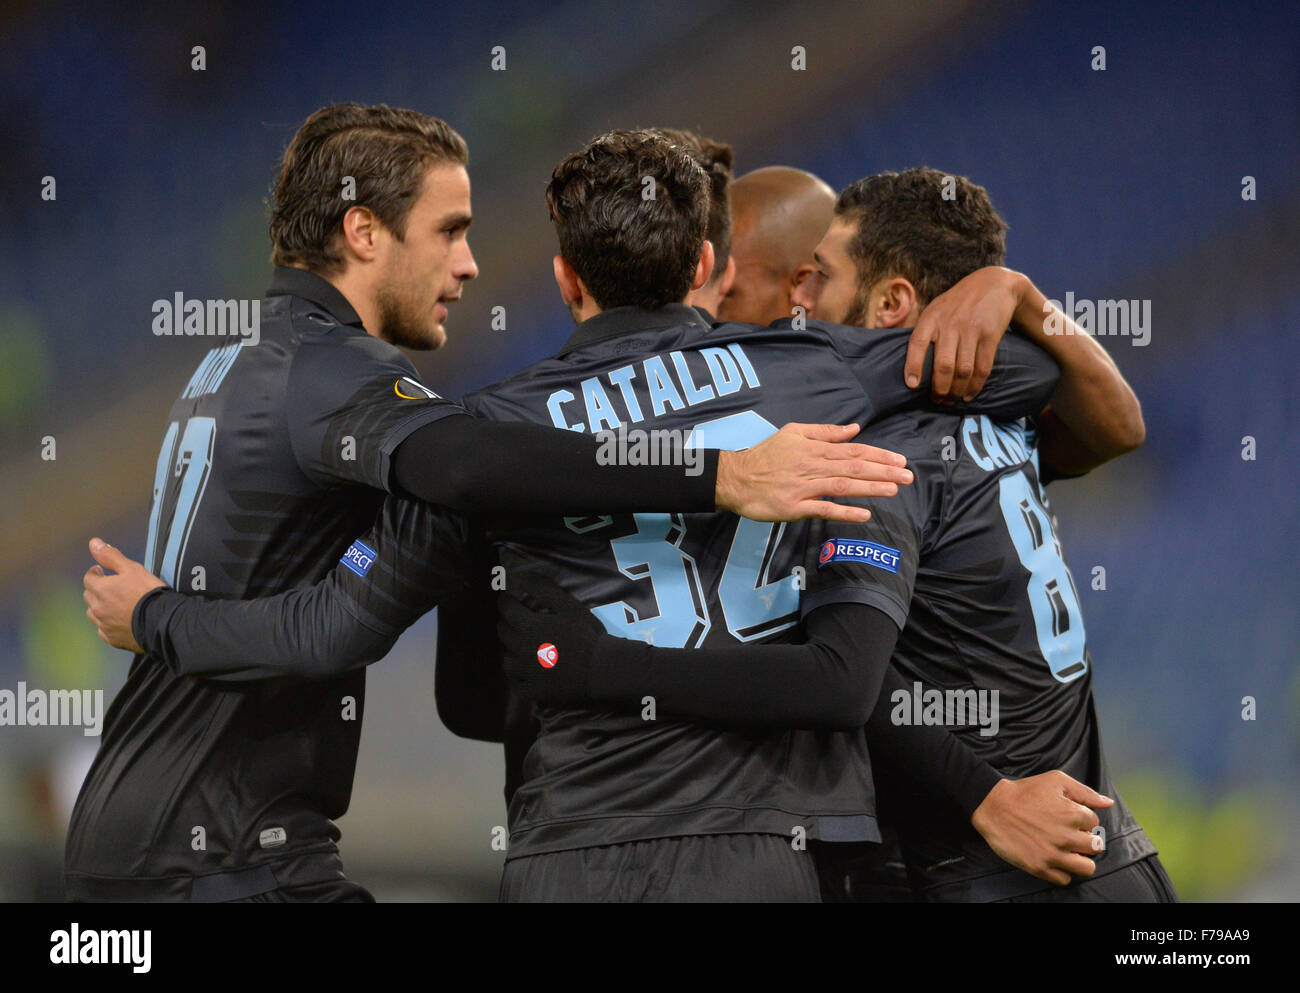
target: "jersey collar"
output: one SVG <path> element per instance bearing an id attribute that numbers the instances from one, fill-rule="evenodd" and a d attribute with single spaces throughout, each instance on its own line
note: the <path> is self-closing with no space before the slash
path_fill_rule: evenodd
<path id="1" fill-rule="evenodd" d="M 355 310 L 340 291 L 325 279 L 307 270 L 280 266 L 275 268 L 272 281 L 266 296 L 293 296 L 305 299 L 324 309 L 340 323 L 362 328 L 362 322 Z"/>
<path id="2" fill-rule="evenodd" d="M 698 309 L 679 303 L 671 303 L 653 310 L 630 306 L 619 307 L 604 311 L 579 324 L 558 354 L 562 355 L 583 347 L 638 332 L 657 330 L 684 325 L 694 325 L 705 331 L 712 329 L 710 323 L 706 322 Z"/>

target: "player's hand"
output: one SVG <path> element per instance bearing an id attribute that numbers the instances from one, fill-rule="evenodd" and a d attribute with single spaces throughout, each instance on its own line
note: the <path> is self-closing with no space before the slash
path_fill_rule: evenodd
<path id="1" fill-rule="evenodd" d="M 87 616 L 96 626 L 100 638 L 114 647 L 137 653 L 143 652 L 132 634 L 132 618 L 136 604 L 149 590 L 165 585 L 161 579 L 151 573 L 139 562 L 130 559 L 114 547 L 97 538 L 92 538 L 89 544 L 91 555 L 97 561 L 83 576 L 83 598 L 88 605 Z M 108 569 L 114 574 L 105 574 Z"/>
<path id="2" fill-rule="evenodd" d="M 912 477 L 903 455 L 872 446 L 847 442 L 859 433 L 859 425 L 787 424 L 758 445 L 741 451 L 720 453 L 717 481 L 717 507 L 757 521 L 788 521 L 812 518 L 861 523 L 871 518 L 866 508 L 831 503 L 828 498 L 890 497 L 896 494 L 899 485 L 911 484 Z"/>
<path id="3" fill-rule="evenodd" d="M 497 632 L 506 676 L 520 696 L 532 702 L 560 706 L 589 705 L 588 680 L 599 640 L 608 636 L 603 626 L 584 605 L 555 583 L 534 572 L 508 577 L 506 590 L 497 597 Z"/>
<path id="4" fill-rule="evenodd" d="M 983 387 L 992 369 L 997 347 L 1030 284 L 1024 275 L 1002 267 L 984 267 L 968 275 L 933 300 L 924 308 L 910 339 L 905 366 L 905 380 L 912 389 L 919 385 L 928 348 L 934 344 L 932 397 L 937 400 L 970 402 Z"/>
<path id="5" fill-rule="evenodd" d="M 1100 823 L 1094 810 L 1110 807 L 1115 802 L 1058 770 L 1018 780 L 1002 779 L 989 793 L 971 817 L 971 822 L 997 855 L 1009 863 L 1039 878 L 1057 885 L 1066 886 L 1073 876 L 1089 877 L 1096 871 L 1092 857 L 1101 851 L 1101 838 L 1089 832 Z"/>

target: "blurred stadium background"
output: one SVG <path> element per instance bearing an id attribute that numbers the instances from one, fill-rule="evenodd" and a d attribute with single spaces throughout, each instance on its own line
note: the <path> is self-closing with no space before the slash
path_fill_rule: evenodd
<path id="1" fill-rule="evenodd" d="M 1087 616 L 1101 720 L 1118 782 L 1186 900 L 1300 899 L 1300 867 L 1285 846 L 1300 784 L 1296 458 L 1298 283 L 1300 124 L 1300 19 L 1294 4 L 927 2 L 697 0 L 688 6 L 572 0 L 549 8 L 514 0 L 496 5 L 300 2 L 146 3 L 95 11 L 76 3 L 8 4 L 0 15 L 0 112 L 5 174 L 0 253 L 0 686 L 120 687 L 129 659 L 102 646 L 84 619 L 79 584 L 93 532 L 141 557 L 153 466 L 170 403 L 209 343 L 151 334 L 151 301 L 164 297 L 259 297 L 270 278 L 263 203 L 279 153 L 303 117 L 322 104 L 346 100 L 408 106 L 446 118 L 469 140 L 476 216 L 472 240 L 482 273 L 451 317 L 449 346 L 416 359 L 427 383 L 454 396 L 554 351 L 571 325 L 550 280 L 553 241 L 541 195 L 554 162 L 607 127 L 690 126 L 736 146 L 738 173 L 776 162 L 814 170 L 837 188 L 871 172 L 925 163 L 984 183 L 1010 225 L 1009 264 L 1028 272 L 1050 297 L 1150 299 L 1153 317 L 1150 345 L 1103 339 L 1143 400 L 1149 435 L 1143 450 L 1083 480 L 1056 484 L 1051 492 Z M 431 679 L 436 617 L 427 617 L 371 675 L 360 765 L 341 845 L 352 875 L 385 899 L 494 899 L 502 854 L 490 848 L 492 826 L 505 824 L 498 749 L 453 738 L 433 716 Z M 0 900 L 59 899 L 63 826 L 97 740 L 76 729 L 0 727 Z M 509 331 L 489 331 L 489 309 L 506 306 Z M 792 46 L 807 47 L 807 71 L 791 71 Z M 207 70 L 190 69 L 192 46 L 206 46 Z M 494 45 L 505 46 L 507 71 L 489 70 Z M 57 178 L 57 201 L 39 197 L 45 175 Z M 1242 200 L 1242 177 L 1256 177 L 1258 200 Z M 43 437 L 57 438 L 57 460 L 40 459 Z M 1106 590 L 1092 589 L 1092 566 L 1106 567 Z M 1257 720 L 1242 720 L 1244 696 L 1257 700 Z M 1256 438 L 1257 459 L 1242 460 L 1243 437 Z M 1089 67 L 1097 45 L 1106 48 L 1106 71 Z"/>

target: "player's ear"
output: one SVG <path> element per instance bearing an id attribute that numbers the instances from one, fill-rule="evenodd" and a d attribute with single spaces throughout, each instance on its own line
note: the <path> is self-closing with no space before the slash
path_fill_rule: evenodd
<path id="1" fill-rule="evenodd" d="M 712 272 L 715 259 L 714 249 L 712 243 L 706 239 L 703 243 L 701 252 L 691 287 L 692 291 L 699 289 L 707 283 Z"/>
<path id="2" fill-rule="evenodd" d="M 816 301 L 811 294 L 802 288 L 810 275 L 816 271 L 816 266 L 809 264 L 804 264 L 799 266 L 789 274 L 785 287 L 786 306 L 785 313 L 780 317 L 788 317 L 792 315 L 795 307 L 803 307 L 809 317 L 813 314 L 813 308 Z"/>
<path id="3" fill-rule="evenodd" d="M 384 226 L 369 208 L 361 206 L 354 206 L 345 213 L 342 224 L 343 240 L 349 253 L 364 262 L 374 261 L 378 253 L 380 233 Z"/>
<path id="4" fill-rule="evenodd" d="M 807 263 L 799 266 L 791 273 L 789 279 L 791 292 L 799 287 L 812 273 L 816 271 L 816 267 L 813 264 Z"/>
<path id="5" fill-rule="evenodd" d="M 873 321 L 871 326 L 881 328 L 908 327 L 915 323 L 915 312 L 919 311 L 918 303 L 919 295 L 911 283 L 903 277 L 893 277 L 876 284 L 869 298 L 875 306 L 869 308 L 872 312 Z"/>
<path id="6" fill-rule="evenodd" d="M 571 309 L 580 308 L 584 296 L 582 282 L 570 263 L 558 254 L 553 258 L 553 270 L 555 279 L 564 303 Z"/>

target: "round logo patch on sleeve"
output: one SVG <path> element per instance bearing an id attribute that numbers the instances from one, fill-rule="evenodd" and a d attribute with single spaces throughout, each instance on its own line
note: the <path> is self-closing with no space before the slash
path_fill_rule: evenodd
<path id="1" fill-rule="evenodd" d="M 558 660 L 558 652 L 555 646 L 550 643 L 542 643 L 537 650 L 537 658 L 540 665 L 546 668 L 553 668 L 556 664 Z"/>

